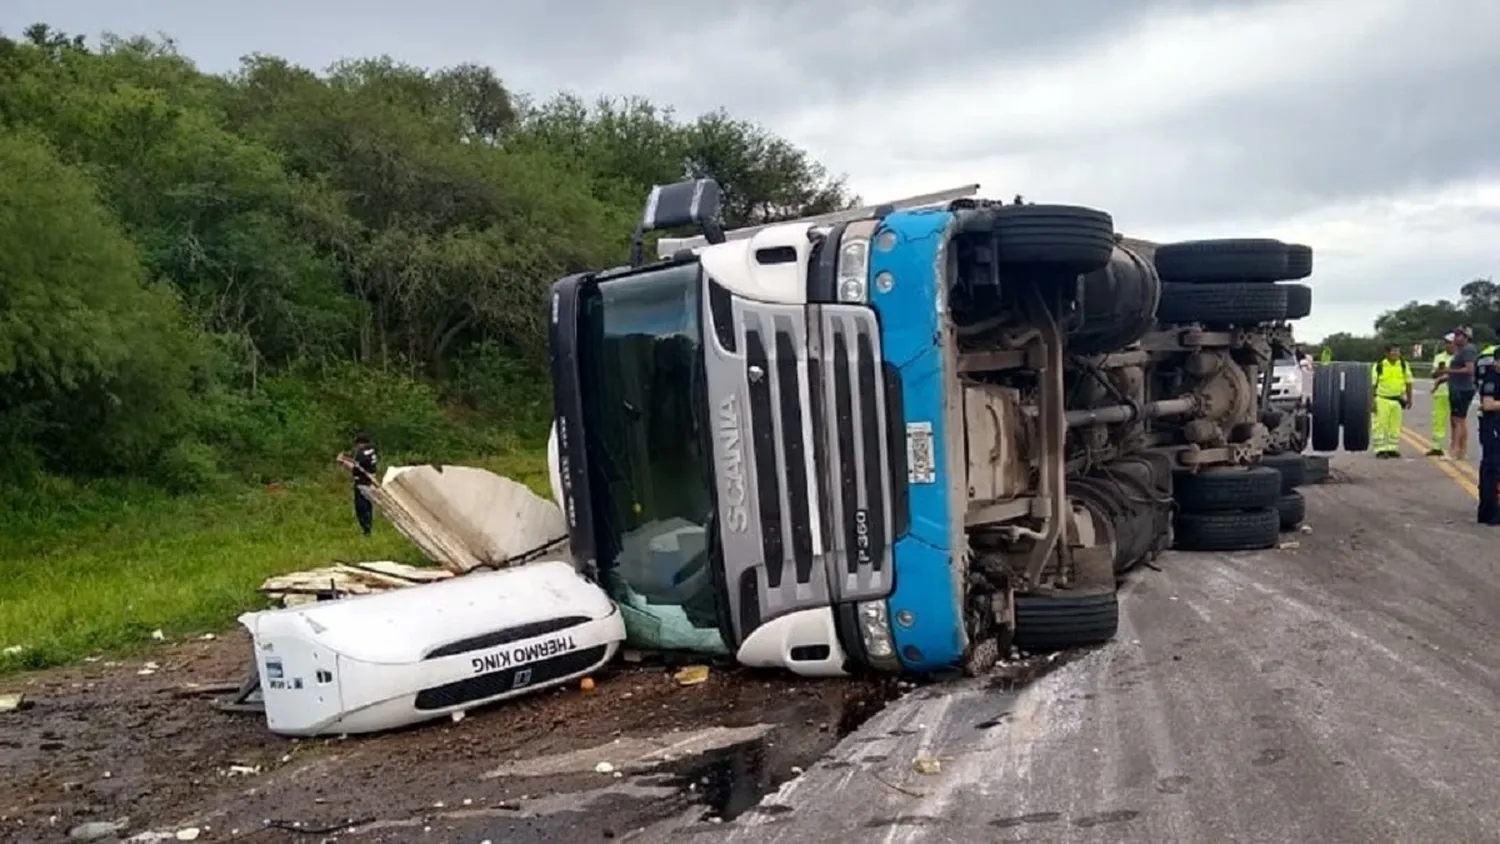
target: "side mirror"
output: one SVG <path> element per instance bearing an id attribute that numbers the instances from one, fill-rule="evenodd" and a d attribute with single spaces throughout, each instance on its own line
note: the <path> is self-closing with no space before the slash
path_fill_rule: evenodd
<path id="1" fill-rule="evenodd" d="M 643 242 L 645 233 L 694 225 L 709 243 L 722 243 L 726 239 L 719 217 L 722 191 L 715 180 L 706 178 L 654 186 L 649 194 L 640 220 L 632 238 L 631 255 L 631 266 L 639 266 L 643 261 Z"/>

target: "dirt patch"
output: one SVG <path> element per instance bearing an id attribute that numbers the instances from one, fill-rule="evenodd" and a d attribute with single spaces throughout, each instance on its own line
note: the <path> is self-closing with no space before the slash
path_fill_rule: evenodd
<path id="1" fill-rule="evenodd" d="M 239 680 L 249 657 L 248 637 L 234 634 L 213 640 L 174 644 L 127 663 L 99 662 L 0 680 L 0 691 L 25 693 L 28 708 L 0 714 L 0 838 L 18 841 L 62 841 L 79 824 L 129 819 L 121 838 L 144 831 L 198 827 L 205 842 L 256 833 L 258 840 L 347 832 L 352 827 L 362 840 L 410 841 L 415 830 L 529 829 L 547 841 L 537 817 L 562 812 L 576 825 L 579 811 L 592 813 L 594 828 L 605 836 L 701 803 L 709 815 L 733 815 L 794 774 L 898 693 L 891 681 L 803 681 L 778 673 L 716 669 L 705 684 L 682 687 L 663 668 L 619 666 L 597 676 L 594 691 L 560 690 L 470 713 L 466 718 L 368 738 L 290 740 L 270 735 L 260 716 L 218 712 L 207 697 L 183 695 L 182 686 Z M 667 752 L 647 765 L 617 759 L 603 771 L 575 766 L 543 775 L 496 775 L 518 762 L 590 750 L 604 762 L 617 739 L 620 755 L 634 754 L 644 740 L 667 748 L 706 728 L 752 728 L 755 738 L 677 758 Z"/>

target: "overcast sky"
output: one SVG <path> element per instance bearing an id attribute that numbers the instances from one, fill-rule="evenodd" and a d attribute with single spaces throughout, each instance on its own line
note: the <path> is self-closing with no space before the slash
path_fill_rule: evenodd
<path id="1" fill-rule="evenodd" d="M 1315 247 L 1314 312 L 1298 334 L 1309 340 L 1340 329 L 1365 333 L 1378 312 L 1414 298 L 1454 297 L 1463 281 L 1500 272 L 1500 3 L 1495 0 L 962 0 L 717 0 L 501 0 L 299 0 L 9 0 L 0 6 L 0 29 L 12 34 L 39 20 L 71 32 L 167 33 L 206 70 L 227 71 L 247 52 L 273 53 L 318 69 L 342 57 L 384 54 L 427 67 L 475 60 L 492 66 L 511 88 L 529 93 L 640 94 L 693 114 L 718 107 L 765 124 L 808 149 L 868 201 L 891 199 L 979 181 L 988 196 L 1093 205 L 1113 212 L 1120 231 L 1157 240 L 1228 236 L 1277 236 Z"/>

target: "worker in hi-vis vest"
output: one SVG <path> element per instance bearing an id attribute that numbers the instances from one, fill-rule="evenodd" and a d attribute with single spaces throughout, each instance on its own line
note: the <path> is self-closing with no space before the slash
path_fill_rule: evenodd
<path id="1" fill-rule="evenodd" d="M 1443 456 L 1451 424 L 1451 413 L 1447 380 L 1447 369 L 1455 351 L 1454 334 L 1450 333 L 1444 336 L 1444 347 L 1435 354 L 1433 361 L 1433 386 L 1432 390 L 1433 404 L 1431 422 L 1432 446 L 1427 453 L 1428 456 Z"/>
<path id="2" fill-rule="evenodd" d="M 1372 365 L 1372 376 L 1373 388 L 1371 400 L 1371 410 L 1374 417 L 1373 434 L 1373 448 L 1376 458 L 1399 458 L 1399 445 L 1404 412 L 1412 403 L 1413 379 L 1409 363 L 1402 359 L 1400 345 L 1388 344 L 1384 358 Z"/>

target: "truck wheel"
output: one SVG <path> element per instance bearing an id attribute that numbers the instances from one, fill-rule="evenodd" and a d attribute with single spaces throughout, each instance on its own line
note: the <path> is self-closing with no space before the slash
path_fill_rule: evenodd
<path id="1" fill-rule="evenodd" d="M 997 262 L 1003 266 L 1035 268 L 1073 275 L 1092 273 L 1103 268 L 1109 263 L 1115 247 L 1113 219 L 1107 212 L 1084 207 L 1061 205 L 1010 205 L 994 208 L 993 227 L 997 240 Z"/>
<path id="2" fill-rule="evenodd" d="M 1119 613 L 1117 592 L 1112 588 L 1107 591 L 1092 591 L 1043 589 L 1036 592 L 1014 595 L 1015 631 L 1013 643 L 1019 649 L 1031 652 L 1054 651 L 1099 644 L 1109 641 L 1117 633 Z"/>
<path id="3" fill-rule="evenodd" d="M 1305 462 L 1301 453 L 1289 452 L 1274 454 L 1264 454 L 1260 461 L 1260 465 L 1274 469 L 1280 473 L 1281 479 L 1281 491 L 1283 495 L 1290 493 L 1305 482 Z"/>
<path id="4" fill-rule="evenodd" d="M 1304 318 L 1310 315 L 1312 308 L 1312 291 L 1309 286 L 1301 284 L 1287 284 L 1283 285 L 1287 292 L 1287 309 L 1286 318 L 1290 320 L 1296 320 Z"/>
<path id="5" fill-rule="evenodd" d="M 1330 473 L 1329 457 L 1320 455 L 1305 455 L 1304 485 L 1316 485 L 1324 483 L 1329 479 Z"/>
<path id="6" fill-rule="evenodd" d="M 1340 417 L 1342 429 L 1342 444 L 1345 451 L 1360 452 L 1367 450 L 1370 444 L 1371 428 L 1370 397 L 1372 393 L 1372 376 L 1369 365 L 1358 363 L 1341 364 L 1343 372 L 1343 387 L 1340 399 Z"/>
<path id="7" fill-rule="evenodd" d="M 1264 467 L 1217 466 L 1202 469 L 1195 473 L 1180 473 L 1175 477 L 1173 495 L 1181 510 L 1189 512 L 1225 512 L 1273 506 L 1281 494 L 1283 481 L 1281 473 L 1274 468 Z"/>
<path id="8" fill-rule="evenodd" d="M 1281 285 L 1236 282 L 1202 285 L 1164 282 L 1157 311 L 1158 322 L 1172 324 L 1200 322 L 1211 325 L 1250 325 L 1284 320 L 1287 313 L 1287 291 Z"/>
<path id="9" fill-rule="evenodd" d="M 1287 246 L 1288 266 L 1286 280 L 1298 280 L 1309 277 L 1312 273 L 1313 265 L 1313 251 L 1311 247 L 1301 244 L 1290 244 Z"/>
<path id="10" fill-rule="evenodd" d="M 1220 552 L 1267 549 L 1275 546 L 1279 540 L 1280 528 L 1280 513 L 1274 505 L 1257 509 L 1234 512 L 1218 512 L 1208 513 L 1178 512 L 1175 524 L 1175 548 L 1179 550 Z"/>
<path id="11" fill-rule="evenodd" d="M 1281 531 L 1289 531 L 1297 529 L 1305 520 L 1306 512 L 1306 501 L 1303 495 L 1298 492 L 1293 491 L 1282 496 L 1278 502 L 1277 509 L 1279 516 L 1279 523 Z"/>
<path id="12" fill-rule="evenodd" d="M 1271 282 L 1293 278 L 1289 273 L 1287 244 L 1275 239 L 1217 239 L 1180 242 L 1162 245 L 1156 249 L 1154 260 L 1160 277 L 1165 281 L 1201 284 L 1225 282 Z"/>
<path id="13" fill-rule="evenodd" d="M 1313 373 L 1311 443 L 1314 451 L 1331 452 L 1338 450 L 1341 419 L 1340 382 L 1339 371 L 1334 365 L 1318 365 Z"/>

